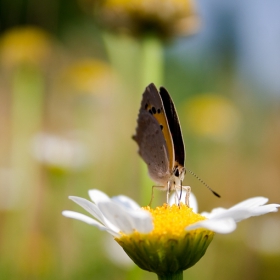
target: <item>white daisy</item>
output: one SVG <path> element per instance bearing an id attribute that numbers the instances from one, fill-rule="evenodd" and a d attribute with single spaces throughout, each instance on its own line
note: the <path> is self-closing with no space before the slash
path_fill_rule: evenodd
<path id="1" fill-rule="evenodd" d="M 148 271 L 155 272 L 158 276 L 171 275 L 177 279 L 176 277 L 181 277 L 184 270 L 194 265 L 205 253 L 214 236 L 215 232 L 224 234 L 232 232 L 236 227 L 236 223 L 244 219 L 254 216 L 262 215 L 271 212 L 276 212 L 280 204 L 265 204 L 269 199 L 262 197 L 257 197 L 246 200 L 228 209 L 220 208 L 213 209 L 211 213 L 207 213 L 197 214 L 191 207 L 197 208 L 197 204 L 193 194 L 190 199 L 190 207 L 181 203 L 179 208 L 177 204 L 169 205 L 165 204 L 155 209 L 148 207 L 141 208 L 136 202 L 129 198 L 122 195 L 110 198 L 104 193 L 98 190 L 90 190 L 89 195 L 93 203 L 83 198 L 70 196 L 69 198 L 81 206 L 92 215 L 94 219 L 83 214 L 71 211 L 63 211 L 64 216 L 80 220 L 110 233 L 133 261 L 141 268 Z"/>

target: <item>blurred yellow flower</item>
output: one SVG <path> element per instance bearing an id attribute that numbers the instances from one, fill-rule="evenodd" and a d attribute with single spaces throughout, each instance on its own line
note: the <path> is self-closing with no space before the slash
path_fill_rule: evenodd
<path id="1" fill-rule="evenodd" d="M 204 95 L 197 96 L 188 101 L 185 106 L 186 118 L 188 122 L 188 128 L 194 133 L 198 135 L 211 138 L 218 141 L 225 141 L 229 140 L 234 136 L 235 136 L 240 126 L 241 118 L 240 113 L 231 101 L 221 96 L 212 94 L 202 94 Z"/>
<path id="2" fill-rule="evenodd" d="M 81 94 L 88 94 L 101 95 L 111 93 L 112 85 L 113 80 L 114 82 L 114 75 L 112 70 L 109 65 L 101 61 L 93 59 L 85 59 L 76 62 L 69 66 L 61 75 L 60 84 L 62 87 L 62 91 L 68 94 L 70 93 Z"/>
<path id="3" fill-rule="evenodd" d="M 30 64 L 39 65 L 48 61 L 51 53 L 51 39 L 47 33 L 41 29 L 34 27 L 19 27 L 8 30 L 0 39 L 0 56 L 1 62 L 4 66 L 8 67 L 12 67 L 21 64 L 25 63 Z"/>
<path id="4" fill-rule="evenodd" d="M 105 0 L 100 2 L 100 12 L 98 12 L 98 16 L 103 24 L 110 29 L 132 34 L 136 36 L 140 36 L 153 34 L 161 38 L 168 38 L 177 35 L 193 33 L 197 28 L 198 21 L 195 11 L 194 2 L 191 0 Z M 92 5 L 90 0 L 80 0 L 80 2 L 84 7 L 87 6 Z"/>

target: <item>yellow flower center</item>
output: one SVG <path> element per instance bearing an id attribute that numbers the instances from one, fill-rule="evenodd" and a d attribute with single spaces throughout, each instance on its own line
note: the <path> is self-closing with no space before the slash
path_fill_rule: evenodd
<path id="1" fill-rule="evenodd" d="M 169 238 L 177 238 L 186 232 L 185 228 L 189 225 L 202 220 L 207 219 L 199 214 L 193 212 L 191 208 L 181 203 L 179 208 L 175 203 L 171 206 L 167 205 L 169 204 L 164 204 L 163 206 L 152 209 L 148 206 L 142 208 L 150 212 L 153 218 L 154 230 L 149 234 L 158 235 L 168 235 Z"/>
<path id="2" fill-rule="evenodd" d="M 153 209 L 148 206 L 142 208 L 147 211 L 151 213 L 153 219 L 154 229 L 147 234 L 140 233 L 136 231 L 128 235 L 121 232 L 121 236 L 119 239 L 123 241 L 127 240 L 140 240 L 143 238 L 147 238 L 152 241 L 153 239 L 159 241 L 164 242 L 171 239 L 178 240 L 184 237 L 187 233 L 185 229 L 187 226 L 196 222 L 207 219 L 199 214 L 193 212 L 191 208 L 181 203 L 180 206 L 176 205 L 169 206 L 168 204 L 163 204 L 163 206 L 157 207 Z M 203 229 L 197 229 L 190 231 L 194 234 L 198 234 L 199 232 L 203 232 L 208 231 L 210 235 L 214 234 L 213 232 Z"/>

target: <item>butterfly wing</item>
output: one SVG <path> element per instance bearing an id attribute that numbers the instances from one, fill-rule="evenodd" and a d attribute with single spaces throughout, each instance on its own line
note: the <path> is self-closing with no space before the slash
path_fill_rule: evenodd
<path id="1" fill-rule="evenodd" d="M 163 87 L 161 87 L 160 90 L 160 94 L 164 107 L 166 115 L 168 122 L 169 129 L 170 129 L 173 141 L 175 157 L 175 162 L 181 166 L 184 167 L 185 157 L 185 152 L 183 139 L 179 119 L 176 111 L 175 106 L 167 90 Z"/>
<path id="2" fill-rule="evenodd" d="M 162 132 L 160 126 L 157 121 L 150 113 L 146 111 L 142 111 L 138 119 L 138 126 L 136 131 L 136 135 L 133 136 L 133 138 L 137 143 L 139 147 L 139 154 L 143 159 L 147 165 L 150 177 L 156 182 L 161 184 L 161 185 L 165 186 L 170 176 L 168 154 L 166 146 L 166 142 Z"/>
<path id="3" fill-rule="evenodd" d="M 137 143 L 139 147 L 139 153 L 148 166 L 149 173 L 152 179 L 161 184 L 166 185 L 174 164 L 174 148 L 170 130 L 167 121 L 163 103 L 159 94 L 154 84 L 150 84 L 146 89 L 143 96 L 137 122 L 138 122 L 136 133 L 133 138 Z"/>

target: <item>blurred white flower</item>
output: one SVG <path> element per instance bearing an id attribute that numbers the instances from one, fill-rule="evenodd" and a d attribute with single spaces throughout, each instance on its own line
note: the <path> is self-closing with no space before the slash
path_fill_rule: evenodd
<path id="1" fill-rule="evenodd" d="M 86 146 L 82 143 L 75 140 L 70 140 L 56 135 L 45 133 L 39 133 L 33 138 L 32 147 L 32 151 L 35 158 L 40 162 L 47 165 L 47 166 L 56 167 L 64 169 L 77 169 L 85 165 L 88 161 L 88 152 Z"/>
<path id="2" fill-rule="evenodd" d="M 122 248 L 110 235 L 106 235 L 104 241 L 103 239 L 104 247 L 105 251 L 108 258 L 113 263 L 118 266 L 123 268 L 124 269 L 129 269 L 133 266 L 135 265 Z"/>

